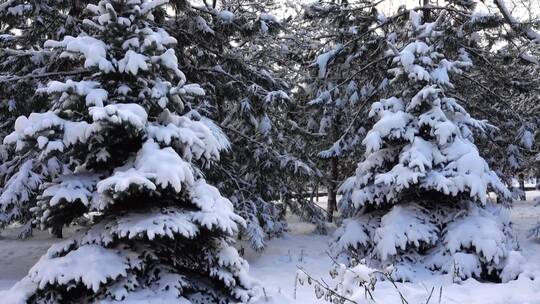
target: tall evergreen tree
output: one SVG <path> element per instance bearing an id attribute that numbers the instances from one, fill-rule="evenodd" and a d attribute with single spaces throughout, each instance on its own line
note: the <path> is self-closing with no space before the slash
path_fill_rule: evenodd
<path id="1" fill-rule="evenodd" d="M 471 117 L 451 94 L 459 89 L 452 84 L 451 79 L 473 65 L 466 50 L 448 42 L 443 38 L 455 26 L 443 11 L 431 12 L 432 22 L 422 22 L 422 11 L 408 11 L 409 19 L 399 25 L 401 30 L 388 37 L 388 54 L 392 58 L 385 90 L 386 97 L 372 105 L 369 114 L 374 123 L 363 141 L 366 151 L 364 160 L 358 164 L 356 175 L 346 180 L 341 187 L 346 208 L 342 211 L 350 215 L 339 232 L 335 247 L 349 257 L 360 259 L 365 257 L 370 265 L 382 268 L 393 264 L 395 268 L 394 276 L 399 279 L 412 280 L 420 273 L 430 271 L 454 273 L 461 278 L 472 277 L 506 281 L 515 278 L 519 272 L 514 259 L 519 257 L 512 234 L 507 209 L 510 193 L 481 156 L 474 143 L 474 132 L 483 132 L 487 124 Z M 489 191 L 497 193 L 498 206 L 490 196 Z"/>
<path id="2" fill-rule="evenodd" d="M 508 186 L 512 186 L 512 179 L 527 175 L 534 176 L 535 137 L 538 127 L 538 115 L 535 104 L 538 98 L 540 78 L 535 76 L 538 72 L 540 60 L 538 49 L 538 42 L 531 41 L 530 36 L 534 36 L 532 28 L 537 23 L 531 16 L 520 24 L 511 16 L 503 1 L 494 1 L 498 8 L 490 12 L 479 13 L 476 11 L 490 11 L 481 5 L 489 5 L 476 1 L 450 1 L 453 10 L 451 19 L 456 20 L 454 28 L 455 36 L 445 35 L 447 41 L 459 44 L 466 49 L 475 64 L 470 70 L 455 77 L 453 82 L 459 89 L 454 94 L 473 116 L 489 117 L 490 124 L 494 126 L 485 130 L 485 134 L 481 134 L 476 144 L 486 157 L 486 161 Z M 515 24 L 508 26 L 508 20 L 514 20 Z M 517 3 L 505 2 L 511 6 Z"/>
<path id="3" fill-rule="evenodd" d="M 322 180 L 328 194 L 327 220 L 332 221 L 337 205 L 337 188 L 344 178 L 353 173 L 356 161 L 361 154 L 361 142 L 365 133 L 364 121 L 369 110 L 369 105 L 376 97 L 381 88 L 377 87 L 384 77 L 385 57 L 384 53 L 385 37 L 373 31 L 367 31 L 373 25 L 377 26 L 378 16 L 375 4 L 368 1 L 335 1 L 331 2 L 316 2 L 305 6 L 304 14 L 298 18 L 298 43 L 308 40 L 307 46 L 296 46 L 303 65 L 310 67 L 309 74 L 305 75 L 302 85 L 295 97 L 303 103 L 305 114 L 303 125 L 308 133 L 309 149 L 317 157 L 319 166 L 323 172 Z"/>
<path id="4" fill-rule="evenodd" d="M 207 91 L 205 102 L 197 108 L 217 122 L 231 142 L 231 149 L 207 176 L 233 203 L 238 213 L 246 219 L 247 225 L 242 231 L 242 236 L 246 235 L 254 249 L 261 250 L 270 237 L 280 235 L 286 228 L 285 207 L 302 215 L 311 206 L 306 199 L 306 185 L 317 172 L 304 151 L 304 142 L 293 127 L 295 118 L 295 103 L 289 96 L 291 85 L 283 78 L 281 44 L 278 35 L 284 26 L 270 11 L 277 5 L 272 0 L 250 2 L 208 1 L 201 3 L 175 2 L 175 14 L 169 23 L 170 31 L 180 42 L 176 48 L 179 53 L 186 54 L 179 60 L 188 78 L 198 83 Z"/>
<path id="5" fill-rule="evenodd" d="M 179 67 L 173 46 L 178 42 L 159 26 L 159 8 L 167 2 L 162 0 L 101 0 L 98 5 L 87 5 L 92 17 L 83 21 L 84 32 L 77 36 L 65 36 L 60 40 L 47 40 L 45 47 L 63 50 L 61 55 L 79 64 L 81 72 L 64 81 L 52 81 L 40 91 L 50 96 L 50 111 L 18 117 L 14 131 L 4 139 L 6 143 L 14 146 L 20 155 L 32 150 L 37 151 L 32 166 L 43 166 L 54 172 L 54 178 L 40 187 L 37 206 L 32 209 L 36 224 L 45 229 L 69 223 L 84 212 L 97 212 L 99 216 L 94 224 L 79 235 L 53 246 L 31 269 L 28 275 L 1 297 L 16 302 L 38 303 L 137 302 L 224 303 L 249 300 L 253 283 L 247 273 L 247 264 L 231 245 L 231 238 L 245 222 L 234 212 L 231 202 L 222 196 L 216 188 L 206 183 L 202 171 L 219 160 L 219 152 L 228 146 L 226 138 L 208 127 L 212 123 L 190 108 L 205 91 L 197 84 L 189 84 Z"/>

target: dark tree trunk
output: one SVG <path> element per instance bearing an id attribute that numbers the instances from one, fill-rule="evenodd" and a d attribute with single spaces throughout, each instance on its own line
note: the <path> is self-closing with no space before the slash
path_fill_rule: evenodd
<path id="1" fill-rule="evenodd" d="M 76 18 L 79 17 L 84 10 L 85 9 L 85 5 L 80 1 L 82 0 L 74 0 L 73 2 L 72 0 L 72 5 L 69 11 L 69 16 L 72 16 Z"/>
<path id="2" fill-rule="evenodd" d="M 58 225 L 51 228 L 51 233 L 57 238 L 61 239 L 63 238 L 62 225 Z"/>
<path id="3" fill-rule="evenodd" d="M 338 163 L 339 159 L 337 155 L 329 159 L 330 163 L 328 183 L 327 187 L 328 189 L 328 197 L 327 214 L 327 218 L 328 222 L 332 222 L 334 212 L 337 208 L 337 187 L 339 175 L 338 167 Z M 334 118 L 331 131 L 331 138 L 334 143 L 339 140 L 340 136 L 340 130 L 339 126 L 340 120 L 340 114 L 341 113 L 337 112 Z"/>
<path id="4" fill-rule="evenodd" d="M 328 182 L 328 198 L 327 215 L 327 219 L 330 223 L 333 221 L 333 216 L 334 212 L 337 208 L 337 191 L 338 169 L 338 157 L 334 157 L 330 159 L 330 179 Z"/>
<path id="5" fill-rule="evenodd" d="M 519 175 L 519 180 L 520 198 L 521 200 L 525 200 L 525 185 L 524 174 L 522 173 L 520 174 Z"/>
<path id="6" fill-rule="evenodd" d="M 319 203 L 319 183 L 317 180 L 315 188 L 315 194 L 316 202 Z"/>
<path id="7" fill-rule="evenodd" d="M 429 21 L 430 19 L 430 12 L 431 14 L 430 10 L 424 10 L 424 20 Z M 430 5 L 430 1 L 428 0 L 422 0 L 422 5 L 424 6 L 428 6 Z"/>

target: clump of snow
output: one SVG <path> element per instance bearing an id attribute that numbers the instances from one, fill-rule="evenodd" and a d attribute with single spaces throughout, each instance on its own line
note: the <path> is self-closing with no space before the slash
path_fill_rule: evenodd
<path id="1" fill-rule="evenodd" d="M 178 209 L 172 208 L 167 208 L 145 213 L 133 213 L 122 217 L 115 221 L 114 225 L 107 223 L 108 230 L 122 238 L 134 238 L 142 235 L 147 237 L 149 240 L 153 240 L 156 236 L 174 238 L 174 235 L 181 235 L 187 238 L 194 238 L 199 232 L 199 228 L 192 222 L 189 214 Z"/>
<path id="2" fill-rule="evenodd" d="M 73 36 L 65 36 L 62 41 L 49 40 L 45 42 L 44 47 L 49 48 L 63 48 L 66 50 L 61 55 L 61 57 L 67 57 L 71 58 L 75 57 L 75 54 L 82 54 L 85 59 L 84 67 L 88 68 L 96 66 L 106 74 L 115 70 L 112 63 L 107 58 L 107 48 L 104 42 L 93 37 L 87 36 L 71 37 Z"/>
<path id="3" fill-rule="evenodd" d="M 181 79 L 181 83 L 185 83 L 185 76 L 183 72 L 179 69 L 178 62 L 175 52 L 173 49 L 169 49 L 165 51 L 165 52 L 158 56 L 154 56 L 151 58 L 152 62 L 159 62 L 162 66 L 171 70 Z"/>
<path id="4" fill-rule="evenodd" d="M 198 141 L 194 140 L 192 145 L 189 150 L 190 154 L 186 153 L 182 156 L 190 159 L 193 154 L 193 156 L 198 159 L 202 157 L 209 161 L 220 160 L 220 152 L 223 150 L 227 150 L 230 146 L 229 142 L 226 136 L 220 128 L 208 119 L 201 116 L 192 112 L 184 116 L 180 116 L 165 109 L 160 116 L 160 122 L 163 124 L 168 125 L 172 124 L 180 128 L 178 131 L 188 129 L 195 133 L 195 135 L 205 144 L 201 146 Z M 183 134 L 179 133 L 175 135 L 171 135 L 172 137 L 183 138 Z M 200 120 L 198 121 L 191 119 L 190 116 L 195 116 Z M 170 127 L 171 129 L 175 129 L 174 127 Z"/>
<path id="5" fill-rule="evenodd" d="M 155 47 L 162 52 L 166 47 L 175 45 L 178 41 L 176 39 L 168 34 L 168 32 L 161 28 L 155 30 L 149 27 L 142 28 L 142 33 L 144 33 L 144 39 L 143 43 L 141 47 L 141 51 L 145 51 L 150 48 Z"/>
<path id="6" fill-rule="evenodd" d="M 364 298 L 365 294 L 365 289 L 370 289 L 369 284 L 377 278 L 373 277 L 376 270 L 369 267 L 362 263 L 352 267 L 347 267 L 343 264 L 339 264 L 333 269 L 337 275 L 336 279 L 338 282 L 336 290 L 341 296 L 355 300 Z"/>
<path id="7" fill-rule="evenodd" d="M 175 191 L 180 193 L 183 183 L 190 185 L 194 183 L 195 178 L 191 166 L 178 155 L 171 147 L 161 148 L 152 140 L 148 140 L 139 151 L 135 160 L 133 168 L 118 170 L 111 176 L 99 182 L 97 186 L 97 192 L 109 198 L 109 193 L 119 193 L 125 191 L 130 187 L 135 186 L 140 189 L 156 190 L 158 186 L 164 189 L 170 187 Z M 110 199 L 110 204 L 114 201 Z"/>
<path id="8" fill-rule="evenodd" d="M 343 48 L 343 45 L 338 45 L 333 48 L 333 49 L 318 56 L 315 62 L 315 63 L 319 68 L 319 74 L 318 74 L 320 79 L 324 79 L 326 77 L 327 67 L 329 63 L 336 55 L 340 53 Z"/>
<path id="9" fill-rule="evenodd" d="M 275 23 L 279 23 L 279 22 L 278 18 L 274 15 L 273 14 L 266 12 L 264 12 L 260 14 L 260 19 L 266 22 Z"/>
<path id="10" fill-rule="evenodd" d="M 104 101 L 108 99 L 108 94 L 106 90 L 99 88 L 100 83 L 93 81 L 77 81 L 67 80 L 66 82 L 54 81 L 49 82 L 46 88 L 40 90 L 46 91 L 48 95 L 49 94 L 57 93 L 72 92 L 80 96 L 85 97 L 87 107 L 88 106 L 93 106 L 104 107 Z"/>
<path id="11" fill-rule="evenodd" d="M 205 92 L 203 88 L 198 84 L 186 84 L 179 88 L 178 91 L 180 94 L 184 94 L 198 96 L 204 96 L 205 94 Z"/>
<path id="12" fill-rule="evenodd" d="M 381 219 L 380 227 L 375 230 L 374 241 L 376 244 L 376 250 L 382 261 L 386 261 L 388 257 L 396 254 L 398 249 L 405 250 L 409 244 L 419 248 L 421 243 L 432 244 L 437 241 L 439 229 L 432 223 L 426 213 L 420 206 L 410 205 L 405 206 L 401 205 L 393 206 L 391 211 L 384 215 Z"/>
<path id="13" fill-rule="evenodd" d="M 75 250 L 71 251 L 64 256 L 59 256 L 55 257 L 47 255 L 44 256 L 30 269 L 28 277 L 37 284 L 39 289 L 43 289 L 50 285 L 55 284 L 67 286 L 79 282 L 88 288 L 97 292 L 100 286 L 105 283 L 110 279 L 115 279 L 120 276 L 127 276 L 127 269 L 139 267 L 137 260 L 129 259 L 117 250 L 108 249 L 95 245 L 84 245 Z"/>
<path id="14" fill-rule="evenodd" d="M 34 161 L 30 159 L 25 161 L 21 166 L 18 172 L 17 172 L 7 180 L 0 195 L 0 212 L 3 214 L 0 217 L 0 223 L 9 223 L 15 220 L 19 220 L 22 216 L 21 212 L 18 206 L 28 203 L 32 198 L 34 193 L 42 183 L 43 177 L 33 171 Z"/>
<path id="15" fill-rule="evenodd" d="M 190 195 L 194 204 L 196 204 L 202 211 L 192 212 L 192 219 L 208 229 L 218 229 L 230 235 L 233 235 L 238 232 L 238 225 L 245 227 L 246 224 L 244 219 L 235 213 L 231 202 L 220 194 L 217 188 L 207 184 L 204 180 L 201 179 L 195 182 Z"/>
<path id="16" fill-rule="evenodd" d="M 527 269 L 525 268 L 526 260 L 522 253 L 518 251 L 513 250 L 508 253 L 506 260 L 506 264 L 503 269 L 501 275 L 501 279 L 503 283 L 509 282 L 516 279 L 520 274 L 524 273 Z"/>
<path id="17" fill-rule="evenodd" d="M 16 150 L 20 151 L 30 146 L 33 140 L 37 141 L 39 149 L 44 149 L 47 154 L 53 150 L 63 151 L 64 146 L 69 146 L 79 142 L 85 142 L 89 135 L 94 131 L 88 123 L 84 121 L 78 122 L 73 122 L 61 118 L 55 113 L 50 111 L 43 113 L 31 113 L 28 117 L 22 116 L 18 117 L 15 124 L 15 130 L 4 138 L 4 144 L 15 145 Z M 58 131 L 63 132 L 59 136 L 63 141 L 54 140 L 50 141 L 49 139 L 39 137 L 47 131 L 50 137 Z"/>
<path id="18" fill-rule="evenodd" d="M 233 22 L 235 17 L 233 13 L 227 10 L 222 10 L 217 13 L 218 18 L 221 22 L 225 24 L 229 24 Z"/>
<path id="19" fill-rule="evenodd" d="M 133 75 L 137 75 L 138 71 L 140 70 L 144 71 L 148 70 L 148 66 L 147 61 L 148 61 L 148 57 L 142 54 L 137 53 L 132 50 L 128 50 L 122 59 L 118 61 L 118 70 L 121 72 L 130 73 Z"/>
<path id="20" fill-rule="evenodd" d="M 370 241 L 370 234 L 373 230 L 373 227 L 368 226 L 372 221 L 369 217 L 365 216 L 361 216 L 361 219 L 345 219 L 341 226 L 337 229 L 334 236 L 336 239 L 336 243 L 332 246 L 339 251 L 344 250 L 351 249 L 349 248 L 357 249 L 361 246 L 367 246 Z"/>
<path id="21" fill-rule="evenodd" d="M 506 236 L 503 232 L 503 225 L 508 222 L 508 215 L 502 210 L 498 210 L 499 214 L 494 214 L 476 207 L 470 206 L 470 210 L 468 215 L 457 219 L 448 225 L 446 235 L 444 240 L 446 248 L 452 253 L 465 249 L 469 249 L 473 250 L 488 261 L 493 261 L 497 264 L 507 256 L 506 240 Z"/>
<path id="22" fill-rule="evenodd" d="M 64 202 L 72 203 L 78 201 L 85 205 L 89 205 L 89 204 L 93 197 L 93 189 L 97 181 L 97 176 L 81 174 L 76 174 L 72 175 L 64 175 L 60 177 L 51 184 L 44 185 L 44 190 L 41 195 L 42 198 L 48 198 L 50 206 L 54 206 Z"/>
<path id="23" fill-rule="evenodd" d="M 127 123 L 139 130 L 145 129 L 144 128 L 148 118 L 148 115 L 145 109 L 139 105 L 134 103 L 129 104 L 111 104 L 104 107 L 90 107 L 89 112 L 95 122 L 106 122 L 114 124 L 120 124 Z"/>

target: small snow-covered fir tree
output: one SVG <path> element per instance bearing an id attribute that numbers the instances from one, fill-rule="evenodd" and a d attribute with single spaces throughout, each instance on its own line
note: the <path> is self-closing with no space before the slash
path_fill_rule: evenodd
<path id="1" fill-rule="evenodd" d="M 62 56 L 79 63 L 84 72 L 65 81 L 53 81 L 40 90 L 51 97 L 49 111 L 19 117 L 15 124 L 15 130 L 3 140 L 13 146 L 20 155 L 35 149 L 37 155 L 27 167 L 46 166 L 58 173 L 40 187 L 37 205 L 32 210 L 36 223 L 43 229 L 71 223 L 73 219 L 85 212 L 94 212 L 98 215 L 95 223 L 79 235 L 52 246 L 21 281 L 0 296 L 4 303 L 74 303 L 103 302 L 217 303 L 244 302 L 250 298 L 253 281 L 247 274 L 248 266 L 231 244 L 231 238 L 245 222 L 234 212 L 231 202 L 205 181 L 201 171 L 219 160 L 219 151 L 227 147 L 227 141 L 209 128 L 210 122 L 188 107 L 204 92 L 198 84 L 187 84 L 173 49 L 176 40 L 160 27 L 153 15 L 167 0 L 103 0 L 97 5 L 88 5 L 87 9 L 93 17 L 83 20 L 85 33 L 46 42 L 44 47 L 62 49 Z"/>
<path id="2" fill-rule="evenodd" d="M 374 123 L 363 141 L 365 148 L 365 159 L 358 164 L 356 175 L 346 180 L 340 189 L 343 194 L 343 211 L 350 216 L 338 231 L 335 248 L 358 260 L 365 257 L 368 264 L 380 269 L 393 265 L 395 279 L 412 280 L 425 271 L 449 273 L 462 278 L 472 277 L 506 281 L 515 278 L 519 272 L 520 255 L 516 250 L 505 202 L 509 200 L 510 193 L 480 155 L 473 141 L 474 131 L 482 132 L 487 123 L 472 118 L 451 94 L 456 89 L 449 79 L 473 64 L 466 51 L 442 43 L 446 23 L 444 13 L 439 14 L 433 22 L 422 22 L 422 12 L 410 11 L 410 17 L 400 33 L 389 36 L 389 55 L 393 59 L 386 91 L 388 97 L 374 103 L 369 114 Z M 490 190 L 497 195 L 498 206 L 490 195 Z"/>

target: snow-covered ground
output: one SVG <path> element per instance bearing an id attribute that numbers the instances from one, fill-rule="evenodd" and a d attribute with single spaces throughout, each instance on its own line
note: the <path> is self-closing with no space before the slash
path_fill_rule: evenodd
<path id="1" fill-rule="evenodd" d="M 398 283 L 397 288 L 410 304 L 428 303 L 440 304 L 462 303 L 473 304 L 540 304 L 540 241 L 527 239 L 528 230 L 534 226 L 540 218 L 540 206 L 536 208 L 532 202 L 533 198 L 540 195 L 540 191 L 529 191 L 527 195 L 527 201 L 519 201 L 514 204 L 512 215 L 515 231 L 518 236 L 526 262 L 524 266 L 525 270 L 517 280 L 503 284 L 481 283 L 472 279 L 457 284 L 453 283 L 451 276 L 439 276 L 423 282 L 413 283 Z M 252 275 L 260 280 L 261 284 L 258 298 L 252 301 L 257 304 L 270 303 L 326 303 L 322 300 L 317 300 L 312 287 L 297 285 L 295 290 L 295 278 L 298 267 L 302 268 L 314 278 L 322 279 L 331 285 L 332 281 L 328 273 L 332 263 L 326 252 L 331 236 L 316 234 L 312 225 L 299 222 L 297 218 L 290 217 L 290 232 L 281 238 L 270 241 L 266 250 L 260 253 L 246 249 L 245 257 L 249 262 Z M 16 241 L 14 230 L 3 231 L 0 240 L 0 290 L 7 289 L 26 274 L 28 270 L 56 239 L 42 232 L 37 233 L 33 239 L 28 241 Z M 398 292 L 389 282 L 379 282 L 374 293 L 375 303 L 391 304 L 402 303 Z M 67 235 L 77 232 L 68 230 Z"/>
<path id="2" fill-rule="evenodd" d="M 540 241 L 527 239 L 528 232 L 537 222 L 540 218 L 540 207 L 535 207 L 532 199 L 540 195 L 540 191 L 532 191 L 527 193 L 527 201 L 521 201 L 515 202 L 512 212 L 515 230 L 520 242 L 526 262 L 524 266 L 525 270 L 517 280 L 504 284 L 481 283 L 473 279 L 467 280 L 458 284 L 452 283 L 452 276 L 439 276 L 423 282 L 398 284 L 399 291 L 410 304 L 427 303 L 432 289 L 433 291 L 429 303 L 492 304 L 531 304 L 540 303 Z M 293 303 L 326 303 L 322 300 L 317 300 L 312 287 L 306 285 L 297 287 L 295 300 L 295 279 L 297 268 L 301 267 L 316 279 L 322 279 L 331 285 L 332 280 L 328 273 L 332 263 L 326 252 L 331 236 L 323 236 L 313 233 L 314 228 L 307 224 L 292 222 L 291 227 L 291 232 L 283 238 L 271 241 L 266 252 L 257 254 L 249 252 L 246 256 L 250 263 L 252 274 L 260 279 L 268 297 L 270 303 Z M 401 303 L 400 296 L 390 282 L 379 282 L 374 293 L 375 303 L 382 303 L 386 304 Z M 262 298 L 256 303 L 266 303 Z"/>
<path id="3" fill-rule="evenodd" d="M 7 289 L 11 287 L 18 280 L 25 276 L 28 271 L 46 251 L 50 246 L 59 240 L 42 231 L 35 231 L 32 239 L 24 241 L 17 239 L 18 229 L 6 229 L 1 232 L 0 237 L 0 290 Z M 76 228 L 65 230 L 65 236 L 68 237 L 74 233 Z M 2 303 L 1 298 L 0 303 Z"/>

